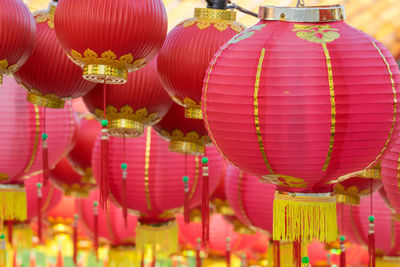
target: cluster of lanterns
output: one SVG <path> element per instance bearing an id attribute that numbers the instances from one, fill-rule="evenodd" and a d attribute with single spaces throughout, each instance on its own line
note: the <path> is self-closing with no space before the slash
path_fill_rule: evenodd
<path id="1" fill-rule="evenodd" d="M 87 236 L 93 241 L 97 260 L 101 246 L 108 244 L 110 248 L 108 260 L 114 266 L 143 265 L 146 257 L 156 261 L 177 253 L 179 240 L 185 248 L 194 250 L 199 265 L 204 248 L 213 257 L 225 256 L 226 264 L 231 265 L 231 251 L 245 252 L 244 259 L 258 256 L 277 266 L 309 264 L 306 247 L 311 242 L 322 242 L 333 246 L 337 241 L 341 267 L 346 265 L 345 248 L 348 241 L 368 247 L 368 264 L 375 267 L 376 255 L 396 256 L 400 249 L 396 235 L 400 205 L 399 177 L 400 173 L 400 72 L 395 59 L 382 44 L 370 36 L 346 24 L 343 5 L 306 7 L 299 2 L 297 7 L 260 6 L 257 24 L 248 28 L 236 21 L 235 7 L 244 10 L 223 0 L 209 0 L 207 8 L 195 8 L 193 17 L 180 23 L 167 34 L 167 14 L 162 0 L 130 1 L 92 0 L 51 0 L 48 9 L 31 14 L 21 0 L 0 0 L 0 112 L 4 115 L 1 121 L 0 180 L 0 221 L 8 226 L 8 243 L 14 248 L 12 225 L 28 224 L 36 219 L 38 243 L 43 244 L 48 237 L 41 228 L 49 228 L 58 243 L 71 238 L 74 245 L 57 250 L 71 254 L 76 265 L 81 224 Z M 74 111 L 69 101 L 81 97 L 90 114 Z M 267 242 L 260 230 L 270 234 L 270 255 L 266 256 Z M 7 258 L 0 252 L 0 262 Z"/>

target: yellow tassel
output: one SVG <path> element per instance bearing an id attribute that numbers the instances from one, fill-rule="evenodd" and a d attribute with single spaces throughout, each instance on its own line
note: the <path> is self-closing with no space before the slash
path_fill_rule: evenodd
<path id="1" fill-rule="evenodd" d="M 31 249 L 32 247 L 32 241 L 33 233 L 32 229 L 29 224 L 22 223 L 18 223 L 13 225 L 13 247 L 19 249 L 17 250 L 24 249 Z M 5 230 L 6 240 L 8 240 L 8 229 L 6 226 L 4 230 Z"/>
<path id="2" fill-rule="evenodd" d="M 284 267 L 289 266 L 293 266 L 294 259 L 293 258 L 293 243 L 285 242 L 280 242 L 279 248 L 280 250 L 280 266 Z M 273 245 L 271 244 L 273 243 L 269 244 L 267 259 L 268 263 L 267 266 L 277 266 L 274 262 Z M 301 246 L 301 257 L 307 256 L 307 243 L 302 243 Z"/>
<path id="3" fill-rule="evenodd" d="M 111 267 L 123 267 L 140 266 L 140 260 L 139 253 L 136 251 L 134 246 L 119 246 L 115 247 L 111 247 L 109 251 L 108 258 L 108 266 Z"/>
<path id="4" fill-rule="evenodd" d="M 6 267 L 7 263 L 6 243 L 5 239 L 5 236 L 6 235 L 2 234 L 0 236 L 0 267 Z"/>
<path id="5" fill-rule="evenodd" d="M 336 203 L 335 196 L 326 193 L 320 194 L 298 194 L 289 195 L 276 192 L 273 205 L 273 240 L 279 240 L 291 242 L 299 240 L 309 243 L 315 240 L 326 243 L 335 241 L 337 237 L 337 226 Z"/>
<path id="6" fill-rule="evenodd" d="M 143 251 L 149 246 L 155 249 L 156 254 L 157 252 L 157 257 L 167 254 L 168 255 L 174 253 L 178 250 L 178 228 L 175 220 L 166 223 L 161 225 L 151 225 L 143 224 L 139 223 L 136 228 L 136 247 L 138 251 Z"/>
<path id="7" fill-rule="evenodd" d="M 25 221 L 27 218 L 27 207 L 25 187 L 18 185 L 6 185 L 2 184 L 4 185 L 0 185 L 0 220 L 6 220 Z"/>

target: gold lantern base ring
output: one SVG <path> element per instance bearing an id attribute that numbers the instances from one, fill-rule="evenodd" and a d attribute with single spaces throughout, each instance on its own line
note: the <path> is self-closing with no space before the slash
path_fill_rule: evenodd
<path id="1" fill-rule="evenodd" d="M 344 194 L 336 193 L 336 199 L 337 203 L 341 203 L 351 205 L 359 205 L 360 201 L 360 197 L 355 195 Z"/>
<path id="2" fill-rule="evenodd" d="M 31 103 L 36 105 L 41 106 L 48 108 L 63 108 L 66 102 L 62 99 L 53 94 L 49 94 L 43 95 L 39 93 L 34 93 L 30 91 L 31 92 L 28 92 L 26 100 Z"/>
<path id="3" fill-rule="evenodd" d="M 89 81 L 98 83 L 115 84 L 122 84 L 127 82 L 128 74 L 127 69 L 123 68 L 118 68 L 110 65 L 88 64 L 83 67 L 83 78 Z"/>
<path id="4" fill-rule="evenodd" d="M 169 150 L 173 152 L 181 153 L 186 154 L 199 156 L 204 155 L 204 145 L 198 143 L 185 140 L 171 140 L 169 143 Z"/>
<path id="5" fill-rule="evenodd" d="M 126 119 L 120 118 L 122 119 L 118 119 L 110 120 L 108 127 L 108 131 L 111 136 L 120 137 L 126 137 L 130 138 L 134 137 L 138 137 L 142 135 L 144 131 L 144 125 L 142 122 L 134 120 Z"/>
<path id="6" fill-rule="evenodd" d="M 186 118 L 197 119 L 203 119 L 202 111 L 200 107 L 199 108 L 195 107 L 197 108 L 190 107 L 186 107 L 185 110 L 185 116 Z"/>

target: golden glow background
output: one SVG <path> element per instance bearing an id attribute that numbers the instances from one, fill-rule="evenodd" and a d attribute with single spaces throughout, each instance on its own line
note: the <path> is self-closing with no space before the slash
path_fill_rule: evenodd
<path id="1" fill-rule="evenodd" d="M 400 0 L 305 0 L 306 6 L 336 4 L 344 4 L 347 18 L 346 21 L 351 25 L 366 32 L 385 44 L 396 57 L 398 60 L 400 57 Z M 206 7 L 206 0 L 163 0 L 165 6 L 167 10 L 168 16 L 169 29 L 171 29 L 179 22 L 187 18 L 193 17 L 194 7 Z M 295 6 L 296 1 L 291 0 L 233 0 L 233 2 L 247 9 L 258 12 L 258 6 L 265 5 Z M 47 8 L 49 0 L 22 0 L 28 5 L 32 12 Z M 237 20 L 249 27 L 256 23 L 257 19 L 251 16 L 238 12 Z"/>

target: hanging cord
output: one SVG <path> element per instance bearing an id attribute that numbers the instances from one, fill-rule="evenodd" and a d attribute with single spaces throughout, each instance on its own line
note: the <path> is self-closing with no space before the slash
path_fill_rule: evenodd
<path id="1" fill-rule="evenodd" d="M 227 6 L 227 9 L 235 9 L 241 12 L 255 17 L 258 18 L 258 14 L 256 13 L 239 6 L 231 1 L 228 1 L 229 4 L 231 4 Z"/>
<path id="2" fill-rule="evenodd" d="M 48 152 L 47 141 L 48 135 L 46 132 L 46 107 L 44 107 L 43 110 L 43 124 L 42 143 L 42 153 L 43 173 L 43 185 L 46 185 L 49 177 L 49 169 Z"/>
<path id="3" fill-rule="evenodd" d="M 297 2 L 296 7 L 298 8 L 302 7 L 300 8 L 305 8 L 305 5 L 304 0 L 297 0 Z"/>
<path id="4" fill-rule="evenodd" d="M 78 246 L 78 221 L 79 215 L 77 214 L 76 213 L 74 217 L 73 230 L 73 261 L 76 266 L 77 264 L 77 260 L 78 250 L 77 252 Z"/>
<path id="5" fill-rule="evenodd" d="M 126 183 L 127 175 L 127 168 L 128 166 L 126 162 L 126 137 L 124 132 L 123 139 L 123 163 L 121 163 L 122 175 L 122 191 L 123 189 L 122 196 L 122 202 L 123 214 L 125 230 L 127 227 L 127 187 Z"/>
<path id="6" fill-rule="evenodd" d="M 372 178 L 370 181 L 370 194 L 371 192 L 370 199 L 370 215 L 368 219 L 369 221 L 369 225 L 368 244 L 369 264 L 368 266 L 371 267 L 375 267 L 375 240 L 374 221 L 375 219 L 373 215 L 373 203 L 372 184 Z"/>
<path id="7" fill-rule="evenodd" d="M 42 183 L 37 183 L 37 195 L 38 213 L 38 220 L 37 218 L 38 226 L 38 235 L 39 243 L 43 242 L 42 241 Z"/>
<path id="8" fill-rule="evenodd" d="M 103 209 L 107 209 L 108 191 L 108 145 L 109 139 L 107 127 L 108 125 L 108 121 L 106 118 L 106 93 L 107 85 L 104 79 L 103 92 L 103 118 L 101 122 L 102 127 L 101 132 L 101 166 L 100 189 L 100 205 Z"/>
<path id="9" fill-rule="evenodd" d="M 189 183 L 188 185 L 189 179 L 188 175 L 187 162 L 187 153 L 185 153 L 185 176 L 183 177 L 184 189 L 184 220 L 186 224 L 190 223 L 190 210 L 189 206 L 190 202 L 189 195 Z"/>
<path id="10" fill-rule="evenodd" d="M 341 222 L 342 235 L 340 237 L 340 267 L 346 267 L 346 262 L 345 243 L 344 226 L 344 205 L 345 204 L 341 203 L 341 215 L 342 213 Z"/>

